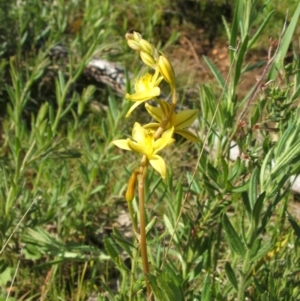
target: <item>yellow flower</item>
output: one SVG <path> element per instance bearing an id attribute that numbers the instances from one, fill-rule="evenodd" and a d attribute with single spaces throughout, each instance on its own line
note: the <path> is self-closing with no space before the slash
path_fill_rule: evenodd
<path id="1" fill-rule="evenodd" d="M 174 112 L 171 117 L 170 121 L 166 128 L 168 129 L 174 126 L 174 132 L 193 142 L 200 142 L 199 138 L 191 132 L 185 129 L 191 125 L 197 117 L 198 111 L 196 108 L 191 110 L 183 110 L 177 114 Z M 170 114 L 171 106 L 169 103 L 163 100 L 159 100 L 160 107 L 156 107 L 146 104 L 145 106 L 148 112 L 155 120 L 160 123 L 151 123 L 144 126 L 144 128 L 151 129 L 157 129 L 164 118 L 164 119 Z"/>
<path id="2" fill-rule="evenodd" d="M 136 122 L 133 127 L 132 136 L 133 140 L 129 139 L 122 139 L 111 142 L 118 147 L 122 149 L 129 150 L 145 155 L 149 161 L 152 167 L 160 174 L 164 180 L 166 176 L 166 165 L 164 160 L 161 156 L 157 155 L 158 152 L 175 141 L 172 137 L 174 131 L 173 127 L 164 132 L 161 137 L 155 140 L 154 137 L 155 131 L 151 129 L 146 129 Z"/>
<path id="3" fill-rule="evenodd" d="M 126 116 L 127 117 L 131 114 L 134 109 L 142 103 L 148 100 L 155 98 L 160 95 L 160 89 L 158 86 L 162 80 L 163 78 L 164 77 L 159 76 L 159 72 L 160 71 L 156 70 L 154 75 L 152 75 L 148 73 L 142 77 L 136 80 L 135 85 L 135 93 L 130 95 L 128 93 L 124 96 L 128 99 L 136 103 L 129 109 L 129 110 Z"/>

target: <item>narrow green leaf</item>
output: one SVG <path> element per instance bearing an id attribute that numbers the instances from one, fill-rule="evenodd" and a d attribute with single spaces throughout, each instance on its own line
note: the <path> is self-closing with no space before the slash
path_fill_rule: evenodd
<path id="1" fill-rule="evenodd" d="M 202 291 L 201 297 L 201 301 L 211 301 L 211 283 L 210 279 L 209 274 L 207 274 L 204 281 Z"/>
<path id="2" fill-rule="evenodd" d="M 204 56 L 203 57 L 203 58 L 211 71 L 219 84 L 222 89 L 222 90 L 226 88 L 226 86 L 225 88 L 226 83 L 222 75 L 218 69 L 214 64 L 214 63 L 210 61 L 208 57 Z"/>
<path id="3" fill-rule="evenodd" d="M 289 147 L 289 146 L 293 141 L 298 133 L 298 132 L 297 128 L 295 124 L 291 124 L 284 132 L 277 144 L 276 149 L 275 156 L 278 157 L 283 153 L 285 149 Z"/>
<path id="4" fill-rule="evenodd" d="M 216 183 L 218 182 L 219 173 L 218 169 L 215 168 L 212 164 L 208 162 L 207 167 L 207 171 L 210 178 L 212 180 Z"/>
<path id="5" fill-rule="evenodd" d="M 265 65 L 266 65 L 266 61 L 265 60 L 261 60 L 263 61 L 260 61 L 254 64 L 248 65 L 248 66 L 244 68 L 242 72 L 244 73 L 260 68 Z"/>
<path id="6" fill-rule="evenodd" d="M 244 3 L 244 1 L 237 1 L 235 6 L 234 17 L 233 17 L 231 33 L 230 38 L 230 47 L 235 48 L 238 46 L 236 45 L 238 36 L 239 24 L 242 19 L 242 14 Z M 232 63 L 234 55 L 234 53 L 232 50 L 230 53 L 230 62 Z"/>
<path id="7" fill-rule="evenodd" d="M 264 192 L 260 194 L 255 203 L 252 213 L 252 218 L 253 218 L 256 225 L 258 225 L 260 218 L 261 211 L 262 209 L 265 198 L 266 193 L 264 190 Z"/>
<path id="8" fill-rule="evenodd" d="M 225 187 L 228 180 L 229 171 L 227 162 L 225 160 L 223 157 L 220 157 L 220 160 L 222 168 L 222 179 L 221 179 L 223 183 L 223 187 Z"/>
<path id="9" fill-rule="evenodd" d="M 102 285 L 105 290 L 106 295 L 108 292 L 109 297 L 109 301 L 114 301 L 116 300 L 114 296 L 115 295 L 109 287 L 104 281 L 101 281 L 101 287 Z"/>
<path id="10" fill-rule="evenodd" d="M 170 220 L 167 216 L 167 215 L 164 214 L 163 217 L 164 222 L 166 227 L 167 228 L 169 233 L 172 236 L 173 235 L 174 242 L 178 243 L 178 238 L 176 234 L 174 234 L 174 229 L 173 225 L 172 225 Z"/>
<path id="11" fill-rule="evenodd" d="M 109 133 L 106 120 L 102 119 L 101 122 L 101 126 L 102 132 L 104 137 L 107 138 L 109 137 Z"/>
<path id="12" fill-rule="evenodd" d="M 264 20 L 262 24 L 260 26 L 256 31 L 254 36 L 250 39 L 248 46 L 249 50 L 258 39 L 264 29 L 268 23 L 270 19 L 274 13 L 275 12 L 274 10 L 270 12 Z"/>
<path id="13" fill-rule="evenodd" d="M 244 257 L 246 251 L 245 247 L 242 242 L 240 238 L 233 227 L 228 218 L 226 214 L 224 214 L 223 217 L 222 223 L 231 249 L 242 257 Z"/>
<path id="14" fill-rule="evenodd" d="M 255 278 L 257 277 L 253 277 L 253 283 L 255 288 L 256 288 L 258 292 L 260 297 L 260 301 L 270 301 L 269 299 L 265 299 L 266 295 L 267 297 L 269 292 L 266 293 L 268 294 L 264 294 L 265 290 L 264 286 L 262 285 L 261 281 L 259 281 Z M 261 296 L 264 295 L 264 297 Z"/>
<path id="15" fill-rule="evenodd" d="M 260 251 L 261 245 L 261 240 L 262 242 L 261 238 L 256 237 L 256 239 L 254 239 L 251 246 L 250 247 L 250 257 L 251 259 L 257 256 L 258 252 Z"/>
<path id="16" fill-rule="evenodd" d="M 268 287 L 270 291 L 271 292 L 277 291 L 276 290 L 275 280 L 274 277 L 272 273 L 270 273 L 268 279 Z"/>
<path id="17" fill-rule="evenodd" d="M 180 284 L 181 284 L 180 278 L 177 272 L 172 269 L 171 265 L 165 265 L 164 269 L 166 269 L 157 277 L 157 281 L 159 284 L 160 289 L 164 291 L 166 295 L 167 299 L 163 299 L 166 300 L 174 301 L 173 300 L 179 301 L 183 301 L 185 300 L 183 292 Z"/>
<path id="18" fill-rule="evenodd" d="M 148 273 L 148 278 L 150 285 L 157 300 L 170 301 L 176 300 L 181 301 L 185 300 L 183 291 L 181 286 L 182 280 L 177 271 L 176 272 L 176 267 L 172 267 L 172 263 L 168 263 L 170 264 L 164 266 L 164 271 L 157 269 L 155 275 Z"/>
<path id="19" fill-rule="evenodd" d="M 249 186 L 248 194 L 249 196 L 249 203 L 252 211 L 256 202 L 257 196 L 257 192 L 259 176 L 259 172 L 257 168 L 255 168 L 250 179 Z"/>
<path id="20" fill-rule="evenodd" d="M 275 165 L 273 168 L 271 172 L 271 179 L 272 179 L 276 178 L 281 171 L 288 166 L 291 162 L 292 161 L 300 156 L 300 149 L 298 144 L 295 144 L 294 146 L 290 148 L 286 151 L 278 158 L 277 157 Z"/>
<path id="21" fill-rule="evenodd" d="M 229 25 L 224 16 L 222 16 L 222 20 L 225 30 L 227 37 L 228 40 L 230 40 L 230 30 Z"/>
<path id="22" fill-rule="evenodd" d="M 295 232 L 295 233 L 299 239 L 300 237 L 300 227 L 292 215 L 288 212 L 287 211 L 288 217 L 288 219 Z"/>
<path id="23" fill-rule="evenodd" d="M 247 212 L 249 217 L 251 216 L 252 209 L 250 205 L 249 198 L 249 196 L 247 192 L 245 191 L 243 191 L 241 195 L 242 196 L 242 200 L 245 207 L 246 211 Z"/>
<path id="24" fill-rule="evenodd" d="M 295 84 L 295 90 L 293 96 L 291 98 L 291 102 L 294 102 L 300 95 L 300 83 L 297 87 Z"/>
<path id="25" fill-rule="evenodd" d="M 272 195 L 272 202 L 269 203 L 267 208 L 263 213 L 262 218 L 261 216 L 260 222 L 261 226 L 259 227 L 257 231 L 257 235 L 258 235 L 264 231 L 266 227 L 266 226 L 270 219 L 275 209 L 277 204 L 288 194 L 289 190 L 290 189 L 286 189 L 282 192 L 281 193 L 281 188 L 282 186 L 277 185 L 275 186 L 279 186 L 279 187 L 276 194 L 274 195 Z"/>
<path id="26" fill-rule="evenodd" d="M 154 216 L 148 224 L 147 223 L 146 230 L 146 234 L 150 233 L 148 232 L 152 230 L 155 225 L 157 221 L 157 216 Z"/>
<path id="27" fill-rule="evenodd" d="M 296 75 L 295 73 L 293 82 L 294 86 L 294 93 L 292 97 L 291 96 L 291 101 L 294 101 L 299 97 L 300 93 L 300 72 L 296 72 Z M 295 70 L 300 70 L 300 63 L 299 56 L 297 54 L 297 50 L 294 50 L 294 58 Z"/>
<path id="28" fill-rule="evenodd" d="M 238 52 L 238 55 L 236 63 L 234 78 L 234 87 L 236 87 L 240 79 L 241 72 L 242 70 L 242 66 L 244 62 L 244 58 L 248 47 L 248 42 L 249 36 L 247 35 L 245 35 L 245 37 L 242 43 Z"/>
<path id="29" fill-rule="evenodd" d="M 238 157 L 234 163 L 229 170 L 229 181 L 232 181 L 238 178 L 244 170 L 245 168 L 245 162 L 243 161 Z"/>
<path id="30" fill-rule="evenodd" d="M 295 29 L 299 23 L 300 7 L 300 3 L 299 3 L 290 23 L 283 37 L 280 46 L 279 44 L 279 49 L 273 65 L 270 71 L 269 75 L 269 79 L 276 79 L 278 70 L 282 69 L 283 65 L 283 61 L 293 37 Z"/>
<path id="31" fill-rule="evenodd" d="M 270 149 L 263 161 L 260 171 L 260 185 L 261 191 L 265 191 L 269 181 L 270 180 L 269 175 L 270 171 L 271 161 L 274 151 L 274 147 Z"/>
<path id="32" fill-rule="evenodd" d="M 114 121 L 118 118 L 119 115 L 118 108 L 115 97 L 111 95 L 108 98 L 109 108 L 111 116 L 112 117 Z"/>
<path id="33" fill-rule="evenodd" d="M 149 281 L 149 283 L 154 294 L 156 298 L 156 300 L 168 300 L 163 290 L 162 291 L 158 285 L 157 280 L 157 276 L 151 275 L 153 274 L 148 274 L 147 277 Z"/>
<path id="34" fill-rule="evenodd" d="M 261 294 L 261 301 L 269 301 L 270 299 L 269 292 L 265 291 Z"/>
<path id="35" fill-rule="evenodd" d="M 109 237 L 105 237 L 104 240 L 104 245 L 107 252 L 113 261 L 115 262 L 116 258 L 118 258 L 119 254 L 119 251 L 117 247 L 115 242 Z"/>
<path id="36" fill-rule="evenodd" d="M 176 189 L 175 207 L 175 213 L 176 219 L 177 219 L 180 212 L 182 202 L 183 188 L 182 183 L 183 182 L 179 181 L 178 182 Z"/>
<path id="37" fill-rule="evenodd" d="M 238 289 L 238 285 L 236 277 L 232 268 L 229 262 L 226 262 L 225 265 L 225 271 L 228 278 L 233 287 L 237 290 Z"/>
<path id="38" fill-rule="evenodd" d="M 132 249 L 134 249 L 134 248 L 133 244 L 129 241 L 115 228 L 113 228 L 113 235 L 112 235 L 116 242 L 118 244 L 125 250 L 128 255 L 132 258 Z"/>
<path id="39" fill-rule="evenodd" d="M 58 101 L 59 106 L 62 106 L 63 105 L 64 97 L 63 99 L 62 95 L 64 91 L 66 84 L 64 75 L 62 71 L 60 69 L 58 72 L 58 77 L 60 93 L 58 95 L 62 96 L 60 98 L 59 96 L 59 103 Z"/>

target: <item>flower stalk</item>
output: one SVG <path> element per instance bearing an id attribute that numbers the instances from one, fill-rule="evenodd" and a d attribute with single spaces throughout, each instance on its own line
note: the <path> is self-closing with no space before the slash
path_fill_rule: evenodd
<path id="1" fill-rule="evenodd" d="M 139 53 L 140 57 L 144 64 L 154 71 L 154 74 L 148 73 L 135 81 L 135 93 L 131 94 L 126 93 L 125 98 L 133 102 L 133 104 L 127 113 L 126 118 L 139 106 L 144 103 L 148 112 L 157 122 L 143 125 L 135 121 L 132 132 L 132 138 L 115 140 L 111 142 L 121 149 L 133 151 L 138 154 L 142 155 L 139 168 L 133 172 L 129 180 L 125 197 L 128 203 L 129 212 L 131 217 L 134 231 L 138 239 L 141 252 L 143 272 L 145 277 L 148 299 L 153 301 L 154 298 L 148 278 L 148 275 L 150 271 L 147 251 L 146 228 L 145 193 L 145 185 L 148 166 L 151 165 L 154 169 L 164 180 L 167 175 L 167 170 L 165 161 L 158 153 L 175 142 L 172 134 L 176 133 L 193 142 L 199 142 L 199 138 L 185 128 L 190 126 L 197 116 L 199 110 L 184 110 L 175 115 L 175 109 L 177 101 L 175 78 L 175 74 L 171 62 L 158 50 L 138 33 L 134 32 L 126 35 L 128 46 Z M 139 218 L 140 224 L 138 229 L 133 212 L 132 203 L 135 193 L 136 181 L 138 181 Z M 160 98 L 161 90 L 159 86 L 163 80 L 170 86 L 172 103 L 170 103 Z M 156 107 L 150 106 L 147 102 L 152 99 L 157 103 Z"/>
<path id="2" fill-rule="evenodd" d="M 146 224 L 145 203 L 145 183 L 147 168 L 146 166 L 142 167 L 141 168 L 141 173 L 139 174 L 138 181 L 139 208 L 140 220 L 140 246 L 142 261 L 143 268 L 143 272 L 145 276 L 147 292 L 147 295 L 150 296 L 152 291 L 148 280 L 147 276 L 149 273 L 149 266 L 147 250 L 146 235 Z"/>

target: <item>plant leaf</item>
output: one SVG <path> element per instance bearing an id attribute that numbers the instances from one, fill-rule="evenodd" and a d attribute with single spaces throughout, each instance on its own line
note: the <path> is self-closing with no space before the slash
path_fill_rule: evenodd
<path id="1" fill-rule="evenodd" d="M 232 268 L 229 262 L 226 262 L 225 265 L 225 271 L 228 278 L 233 287 L 237 290 L 238 289 L 238 285 L 236 277 Z"/>
<path id="2" fill-rule="evenodd" d="M 238 254 L 242 257 L 244 257 L 246 251 L 245 247 L 240 238 L 233 227 L 228 218 L 226 214 L 224 214 L 223 217 L 222 223 L 224 228 L 227 235 L 226 236 L 228 240 L 230 247 L 234 252 Z"/>
<path id="3" fill-rule="evenodd" d="M 283 65 L 283 61 L 293 37 L 295 29 L 299 21 L 300 9 L 300 2 L 297 7 L 290 23 L 282 39 L 281 43 L 279 47 L 278 52 L 274 61 L 274 63 L 271 68 L 269 75 L 269 79 L 275 79 L 277 76 L 278 70 L 282 69 Z"/>
<path id="4" fill-rule="evenodd" d="M 201 301 L 210 301 L 211 299 L 211 284 L 209 274 L 207 274 L 204 281 L 203 286 L 201 297 Z"/>
<path id="5" fill-rule="evenodd" d="M 208 57 L 204 56 L 203 57 L 203 58 L 211 71 L 219 84 L 222 89 L 226 89 L 225 83 L 226 84 L 224 79 L 222 75 L 218 69 L 214 64 L 214 63 L 210 61 Z"/>

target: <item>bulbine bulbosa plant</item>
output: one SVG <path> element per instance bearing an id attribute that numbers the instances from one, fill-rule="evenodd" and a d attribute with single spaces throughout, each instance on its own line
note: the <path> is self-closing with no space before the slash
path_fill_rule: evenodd
<path id="1" fill-rule="evenodd" d="M 146 236 L 146 227 L 144 202 L 145 200 L 145 182 L 147 170 L 149 165 L 165 179 L 167 174 L 167 170 L 165 161 L 158 153 L 163 149 L 173 144 L 175 140 L 173 139 L 174 132 L 195 143 L 199 142 L 198 137 L 187 129 L 193 122 L 196 118 L 198 113 L 198 109 L 184 110 L 175 113 L 175 108 L 177 103 L 176 88 L 176 79 L 173 68 L 169 60 L 158 50 L 138 33 L 134 32 L 126 35 L 127 42 L 130 48 L 138 52 L 144 64 L 150 68 L 150 72 L 135 80 L 135 93 L 124 96 L 133 103 L 126 116 L 127 117 L 131 114 L 133 110 L 144 102 L 147 111 L 156 122 L 143 125 L 137 122 L 134 123 L 132 133 L 132 139 L 126 139 L 116 140 L 111 143 L 122 149 L 129 150 L 141 154 L 141 159 L 138 168 L 134 170 L 129 180 L 126 194 L 126 198 L 131 216 L 134 230 L 139 242 L 148 296 L 151 296 L 151 288 L 147 279 L 147 275 L 149 271 Z M 135 195 L 136 186 L 138 186 L 138 196 L 140 221 L 139 230 L 133 217 L 132 201 Z M 171 96 L 170 102 L 160 97 L 162 94 L 159 85 L 163 80 L 170 86 Z M 156 106 L 146 103 L 151 100 L 155 102 Z"/>

